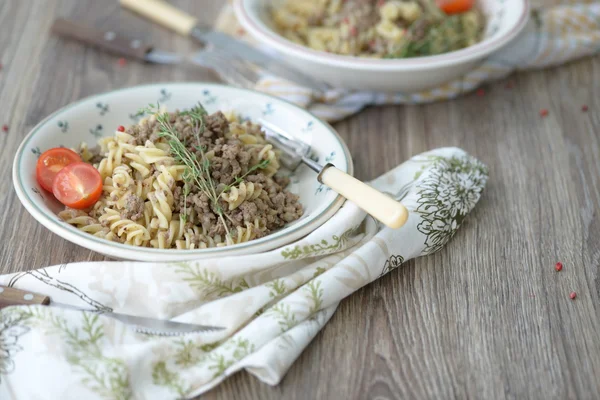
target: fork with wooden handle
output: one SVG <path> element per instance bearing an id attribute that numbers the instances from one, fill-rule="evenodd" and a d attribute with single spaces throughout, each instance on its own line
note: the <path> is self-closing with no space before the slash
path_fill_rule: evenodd
<path id="1" fill-rule="evenodd" d="M 381 192 L 376 189 L 344 172 L 329 163 L 323 166 L 310 158 L 311 147 L 288 133 L 281 130 L 276 126 L 263 119 L 258 119 L 268 141 L 281 151 L 280 161 L 283 166 L 293 171 L 302 164 L 306 165 L 318 174 L 317 180 L 352 202 L 376 219 L 390 228 L 395 229 L 402 227 L 406 222 L 409 215 L 408 211 L 404 205 L 389 195 Z"/>

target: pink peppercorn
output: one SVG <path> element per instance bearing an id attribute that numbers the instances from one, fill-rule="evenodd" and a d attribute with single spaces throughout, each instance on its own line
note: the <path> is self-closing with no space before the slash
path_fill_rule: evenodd
<path id="1" fill-rule="evenodd" d="M 555 266 L 556 271 L 561 271 L 563 268 L 563 264 L 561 262 L 557 262 Z"/>

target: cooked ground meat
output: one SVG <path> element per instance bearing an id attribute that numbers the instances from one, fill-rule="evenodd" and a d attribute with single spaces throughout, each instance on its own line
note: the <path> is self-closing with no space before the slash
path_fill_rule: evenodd
<path id="1" fill-rule="evenodd" d="M 224 137 L 229 131 L 229 122 L 225 116 L 222 112 L 219 111 L 211 115 L 206 118 L 206 122 L 207 128 L 204 134 L 205 137 L 212 137 L 214 133 L 218 137 Z"/>
<path id="2" fill-rule="evenodd" d="M 278 155 L 266 141 L 260 126 L 249 122 L 229 122 L 223 113 L 217 112 L 211 115 L 200 115 L 203 110 L 200 106 L 187 112 L 159 113 L 127 128 L 125 134 L 117 133 L 112 137 L 100 139 L 99 147 L 91 149 L 83 143 L 78 150 L 84 161 L 93 164 L 98 170 L 103 180 L 102 196 L 94 206 L 85 211 L 67 209 L 59 214 L 63 220 L 96 236 L 136 246 L 146 247 L 191 249 L 233 244 L 262 237 L 301 217 L 303 212 L 297 196 L 285 190 L 290 179 L 274 175 L 279 169 Z"/>
<path id="3" fill-rule="evenodd" d="M 277 31 L 285 38 L 317 50 L 346 55 L 380 58 L 403 58 L 429 56 L 457 50 L 476 44 L 484 37 L 485 17 L 476 6 L 462 12 L 447 14 L 432 0 L 311 0 L 284 0 L 271 7 L 272 21 Z"/>
<path id="4" fill-rule="evenodd" d="M 173 213 L 187 213 L 190 218 L 187 220 L 190 227 L 194 226 L 205 227 L 204 233 L 212 237 L 218 235 L 222 236 L 238 228 L 252 227 L 254 237 L 261 237 L 300 217 L 303 211 L 297 196 L 283 189 L 289 184 L 289 178 L 277 176 L 270 177 L 260 170 L 249 172 L 259 161 L 257 155 L 266 143 L 260 126 L 247 122 L 243 125 L 247 132 L 258 137 L 263 145 L 246 145 L 235 135 L 230 133 L 230 124 L 223 113 L 217 112 L 206 117 L 204 131 L 198 137 L 189 117 L 175 112 L 169 115 L 170 123 L 177 132 L 179 138 L 194 155 L 201 161 L 205 155 L 209 158 L 210 179 L 218 192 L 235 182 L 237 178 L 243 177 L 243 181 L 254 184 L 254 190 L 261 192 L 257 198 L 245 200 L 233 210 L 229 210 L 229 204 L 219 195 L 216 205 L 208 195 L 194 184 L 189 188 L 188 195 L 184 195 L 183 182 L 177 182 L 173 190 Z M 143 145 L 148 140 L 156 142 L 161 140 L 159 127 L 155 119 L 149 118 L 140 124 L 127 128 L 126 132 L 135 137 L 136 144 Z M 127 200 L 126 210 L 122 212 L 121 217 L 135 220 L 143 216 L 144 201 L 133 198 Z M 193 241 L 205 241 L 201 236 L 194 236 Z M 223 213 L 223 218 L 219 216 L 219 211 Z"/>
<path id="5" fill-rule="evenodd" d="M 127 219 L 135 221 L 143 217 L 144 213 L 144 201 L 139 197 L 130 193 L 125 200 L 125 209 L 121 212 L 121 216 L 123 219 Z"/>
<path id="6" fill-rule="evenodd" d="M 288 186 L 290 182 L 290 178 L 286 176 L 274 176 L 274 178 L 273 178 L 278 185 L 282 187 L 286 187 Z"/>
<path id="7" fill-rule="evenodd" d="M 205 146 L 213 144 L 212 138 L 224 137 L 229 131 L 229 124 L 225 116 L 222 112 L 217 112 L 206 117 L 206 127 L 202 136 L 205 140 L 200 143 Z M 158 140 L 160 131 L 159 127 L 154 118 L 148 118 L 141 121 L 139 124 L 130 126 L 126 130 L 127 133 L 135 137 L 137 145 L 144 145 L 148 140 L 154 142 Z M 177 131 L 181 140 L 187 143 L 196 142 L 193 125 L 189 116 L 181 116 L 178 112 L 170 113 L 170 122 Z"/>
<path id="8" fill-rule="evenodd" d="M 102 160 L 103 156 L 99 154 L 96 154 L 88 161 L 92 164 L 96 164 L 100 162 Z"/>
<path id="9" fill-rule="evenodd" d="M 363 31 L 375 25 L 380 18 L 378 8 L 372 0 L 354 0 L 344 2 L 338 17 L 343 21 L 346 18 L 353 18 L 356 22 L 356 27 L 359 31 Z"/>
<path id="10" fill-rule="evenodd" d="M 278 154 L 269 147 L 259 125 L 248 122 L 231 124 L 221 112 L 201 117 L 202 108 L 198 107 L 185 113 L 177 112 L 157 115 L 146 119 L 125 129 L 126 135 L 118 133 L 113 138 L 102 138 L 99 147 L 90 149 L 83 143 L 79 149 L 82 159 L 98 168 L 103 180 L 103 193 L 98 202 L 86 211 L 67 209 L 60 214 L 64 220 L 99 237 L 136 246 L 189 249 L 231 244 L 262 237 L 301 217 L 304 212 L 298 197 L 285 189 L 290 178 L 275 176 L 279 168 Z M 162 124 L 168 122 L 168 130 Z"/>

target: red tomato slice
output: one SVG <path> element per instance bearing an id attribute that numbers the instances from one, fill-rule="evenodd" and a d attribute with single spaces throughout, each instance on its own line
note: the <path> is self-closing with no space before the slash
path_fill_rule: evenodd
<path id="1" fill-rule="evenodd" d="M 436 0 L 437 5 L 447 14 L 454 14 L 466 12 L 473 8 L 474 0 Z"/>
<path id="2" fill-rule="evenodd" d="M 72 163 L 82 161 L 81 157 L 73 151 L 65 148 L 53 148 L 41 154 L 38 160 L 36 168 L 36 177 L 39 184 L 47 191 L 52 192 L 52 186 L 56 174 L 66 166 Z"/>
<path id="3" fill-rule="evenodd" d="M 101 196 L 103 187 L 101 175 L 96 168 L 89 164 L 82 162 L 78 162 L 69 165 L 64 168 L 57 174 L 53 183 L 53 193 L 57 200 L 66 206 L 76 209 L 87 209 L 96 203 Z"/>

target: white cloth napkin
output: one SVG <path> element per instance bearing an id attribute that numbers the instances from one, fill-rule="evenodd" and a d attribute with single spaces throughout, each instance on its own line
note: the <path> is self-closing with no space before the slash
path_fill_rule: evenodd
<path id="1" fill-rule="evenodd" d="M 271 385 L 277 384 L 302 351 L 331 317 L 342 299 L 412 258 L 433 253 L 445 245 L 478 201 L 487 180 L 487 167 L 458 148 L 443 148 L 419 155 L 373 181 L 374 186 L 401 199 L 410 212 L 407 224 L 399 230 L 383 229 L 349 201 L 334 217 L 308 236 L 291 245 L 263 254 L 178 263 L 93 262 L 62 265 L 0 277 L 0 284 L 48 295 L 55 301 L 96 310 L 112 309 L 116 312 L 201 324 L 223 326 L 227 330 L 179 337 L 157 337 L 137 333 L 128 326 L 106 316 L 45 306 L 8 307 L 0 311 L 0 398 L 21 400 L 44 399 L 173 399 L 190 398 L 207 391 L 235 372 L 244 369 Z"/>
<path id="2" fill-rule="evenodd" d="M 521 35 L 500 51 L 495 53 L 466 75 L 431 90 L 411 94 L 401 93 L 392 94 L 369 92 L 350 92 L 343 90 L 332 90 L 322 96 L 309 89 L 265 73 L 256 86 L 258 90 L 286 99 L 307 109 L 322 119 L 333 121 L 340 120 L 359 111 L 369 105 L 396 104 L 420 104 L 456 98 L 461 95 L 472 91 L 485 83 L 504 78 L 517 70 L 530 70 L 550 67 L 600 52 L 600 3 L 580 4 L 576 1 L 569 1 L 576 4 L 542 7 L 534 10 L 530 21 Z M 245 40 L 252 41 L 240 26 L 230 7 L 225 6 L 216 25 L 218 29 Z"/>

